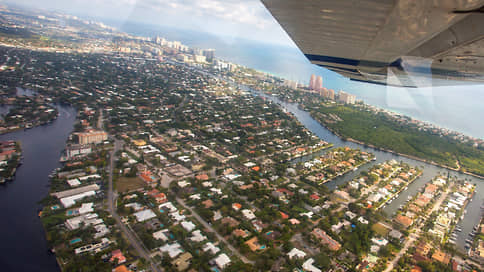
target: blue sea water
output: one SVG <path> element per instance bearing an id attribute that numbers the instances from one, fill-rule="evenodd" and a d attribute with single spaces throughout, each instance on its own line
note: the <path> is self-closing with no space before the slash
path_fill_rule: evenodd
<path id="1" fill-rule="evenodd" d="M 298 48 L 271 43 L 271 41 L 264 42 L 238 38 L 221 36 L 189 30 L 132 23 L 121 24 L 120 30 L 137 35 L 152 37 L 158 35 L 169 40 L 178 40 L 191 47 L 203 48 L 214 48 L 219 58 L 305 84 L 307 85 L 311 74 L 321 75 L 323 79 L 323 86 L 337 91 L 342 90 L 354 94 L 366 103 L 380 107 L 400 113 L 472 136 L 484 139 L 484 85 L 465 85 L 445 87 L 413 88 L 403 88 L 389 87 L 352 81 L 326 69 L 317 66 L 310 63 Z"/>

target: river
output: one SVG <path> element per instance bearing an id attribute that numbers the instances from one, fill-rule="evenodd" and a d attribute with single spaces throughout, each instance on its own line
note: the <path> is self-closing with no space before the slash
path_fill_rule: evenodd
<path id="1" fill-rule="evenodd" d="M 336 178 L 325 184 L 328 188 L 333 189 L 342 184 L 349 181 L 358 175 L 362 171 L 367 169 L 376 164 L 393 159 L 404 162 L 423 169 L 423 174 L 407 187 L 409 188 L 404 191 L 394 200 L 383 209 L 384 213 L 390 217 L 398 210 L 399 206 L 405 203 L 409 196 L 413 196 L 428 182 L 435 176 L 440 173 L 446 175 L 449 171 L 451 176 L 455 176 L 460 179 L 465 179 L 477 185 L 475 194 L 472 200 L 466 208 L 467 212 L 464 218 L 458 225 L 462 226 L 462 232 L 458 233 L 457 244 L 458 248 L 464 251 L 465 240 L 469 238 L 469 234 L 474 226 L 479 223 L 481 212 L 480 206 L 484 201 L 484 180 L 440 167 L 387 152 L 368 147 L 352 142 L 344 141 L 330 131 L 310 116 L 308 112 L 300 109 L 296 103 L 290 103 L 282 101 L 277 97 L 254 91 L 252 92 L 264 97 L 278 104 L 285 110 L 291 113 L 308 129 L 323 140 L 333 143 L 335 147 L 347 146 L 353 148 L 357 148 L 375 154 L 376 160 L 362 166 L 356 171 L 350 172 L 345 175 Z M 300 161 L 307 160 L 317 156 L 327 151 L 323 150 L 318 153 L 296 159 Z"/>
<path id="2" fill-rule="evenodd" d="M 15 140 L 21 142 L 23 154 L 23 164 L 19 167 L 14 180 L 0 186 L 0 207 L 2 207 L 2 218 L 0 222 L 1 241 L 0 254 L 0 263 L 3 271 L 33 272 L 38 271 L 59 271 L 55 256 L 49 253 L 44 230 L 40 220 L 37 215 L 41 206 L 37 203 L 49 193 L 49 175 L 53 169 L 60 167 L 59 158 L 71 131 L 76 117 L 76 110 L 71 107 L 57 105 L 59 117 L 50 124 L 33 128 L 28 130 L 22 130 L 6 134 L 0 136 L 0 140 Z"/>

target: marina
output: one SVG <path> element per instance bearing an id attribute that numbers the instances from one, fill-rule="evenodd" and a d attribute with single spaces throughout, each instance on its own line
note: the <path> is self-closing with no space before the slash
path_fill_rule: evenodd
<path id="1" fill-rule="evenodd" d="M 349 172 L 344 175 L 335 178 L 325 184 L 329 189 L 334 189 L 358 176 L 361 171 L 366 171 L 374 165 L 383 162 L 391 160 L 402 161 L 416 167 L 423 169 L 423 173 L 404 189 L 399 195 L 382 207 L 383 212 L 390 217 L 405 203 L 411 199 L 418 191 L 423 189 L 425 185 L 436 175 L 449 175 L 461 180 L 465 180 L 476 185 L 476 190 L 472 200 L 467 205 L 466 210 L 460 223 L 460 229 L 455 240 L 457 247 L 462 251 L 466 250 L 466 241 L 474 226 L 479 223 L 481 212 L 481 205 L 484 200 L 484 181 L 479 178 L 413 159 L 353 142 L 343 140 L 323 126 L 313 118 L 305 111 L 300 108 L 297 103 L 290 103 L 283 101 L 276 96 L 266 94 L 252 90 L 253 95 L 259 95 L 273 102 L 278 104 L 284 109 L 292 114 L 308 129 L 323 140 L 331 143 L 336 147 L 347 146 L 351 148 L 358 148 L 363 151 L 375 154 L 375 159 L 365 165 L 358 167 L 358 170 Z M 310 155 L 293 160 L 294 163 L 308 161 L 322 155 L 326 151 L 321 151 Z"/>

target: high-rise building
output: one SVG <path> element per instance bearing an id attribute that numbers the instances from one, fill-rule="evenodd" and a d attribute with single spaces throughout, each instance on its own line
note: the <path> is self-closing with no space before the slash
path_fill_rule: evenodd
<path id="1" fill-rule="evenodd" d="M 295 81 L 287 80 L 284 81 L 284 86 L 294 89 L 297 89 L 298 85 L 299 84 Z"/>
<path id="2" fill-rule="evenodd" d="M 319 76 L 316 78 L 315 87 L 314 85 L 314 90 L 321 91 L 319 90 L 323 90 L 322 89 L 323 80 L 321 76 Z"/>
<path id="3" fill-rule="evenodd" d="M 329 89 L 328 91 L 327 89 L 327 95 L 325 96 L 326 98 L 331 100 L 335 100 L 335 91 L 333 89 Z"/>
<path id="4" fill-rule="evenodd" d="M 179 50 L 182 44 L 180 43 L 182 42 L 177 41 L 173 41 L 172 43 L 172 47 L 177 50 Z"/>
<path id="5" fill-rule="evenodd" d="M 350 104 L 354 104 L 356 100 L 356 96 L 354 95 L 352 95 L 341 90 L 340 90 L 338 94 L 338 101 L 342 103 Z"/>
<path id="6" fill-rule="evenodd" d="M 325 88 L 323 87 L 320 91 L 320 95 L 325 98 L 327 99 L 334 100 L 334 90 Z"/>
<path id="7" fill-rule="evenodd" d="M 199 63 L 206 62 L 206 57 L 202 55 L 194 55 L 193 58 L 194 56 L 194 61 Z"/>
<path id="8" fill-rule="evenodd" d="M 313 74 L 312 73 L 309 84 L 309 88 L 310 90 L 314 90 L 315 88 L 314 89 L 316 82 L 316 76 Z"/>
<path id="9" fill-rule="evenodd" d="M 205 59 L 209 62 L 212 62 L 214 60 L 215 56 L 215 49 L 206 49 L 204 50 L 203 51 L 203 55 L 207 58 Z"/>
<path id="10" fill-rule="evenodd" d="M 192 51 L 193 55 L 202 55 L 202 50 L 198 48 L 192 48 Z"/>
<path id="11" fill-rule="evenodd" d="M 100 143 L 108 139 L 108 135 L 106 132 L 102 131 L 90 130 L 91 131 L 77 133 L 78 139 L 78 143 L 82 145 L 94 143 Z"/>

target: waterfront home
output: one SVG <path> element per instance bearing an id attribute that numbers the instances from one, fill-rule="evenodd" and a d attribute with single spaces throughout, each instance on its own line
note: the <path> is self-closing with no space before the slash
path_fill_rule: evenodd
<path id="1" fill-rule="evenodd" d="M 394 220 L 395 223 L 405 229 L 406 229 L 412 225 L 413 224 L 413 220 L 410 218 L 406 216 L 402 215 L 397 215 Z"/>

